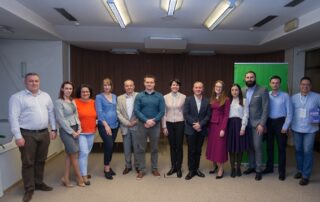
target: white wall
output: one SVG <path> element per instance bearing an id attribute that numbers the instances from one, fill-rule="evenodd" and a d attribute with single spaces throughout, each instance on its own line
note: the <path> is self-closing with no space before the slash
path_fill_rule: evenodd
<path id="1" fill-rule="evenodd" d="M 60 41 L 45 41 L 23 40 L 0 40 L 0 87 L 1 97 L 0 104 L 1 108 L 0 115 L 0 133 L 9 136 L 6 141 L 10 141 L 12 136 L 9 131 L 9 125 L 7 121 L 8 117 L 8 101 L 10 96 L 14 93 L 23 89 L 24 89 L 22 73 L 23 68 L 21 66 L 26 66 L 26 72 L 37 72 L 41 78 L 41 89 L 50 94 L 53 101 L 58 97 L 59 88 L 63 79 L 63 70 L 66 69 L 65 64 L 66 56 L 62 54 L 68 53 L 68 45 L 67 45 Z M 6 144 L 6 150 L 0 149 L 0 170 L 2 178 L 0 181 L 4 190 L 11 186 L 16 182 L 21 179 L 21 169 L 20 154 L 13 141 L 10 143 Z M 56 140 L 51 142 L 49 149 L 49 156 L 59 152 L 63 150 L 63 145 L 58 137 Z"/>

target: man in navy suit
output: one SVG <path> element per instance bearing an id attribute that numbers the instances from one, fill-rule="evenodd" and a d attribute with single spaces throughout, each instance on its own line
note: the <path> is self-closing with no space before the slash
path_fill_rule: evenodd
<path id="1" fill-rule="evenodd" d="M 204 139 L 207 134 L 207 124 L 210 119 L 211 112 L 209 100 L 202 95 L 204 87 L 202 82 L 197 81 L 193 85 L 193 91 L 194 95 L 187 97 L 185 102 L 184 109 L 184 117 L 186 122 L 185 127 L 185 134 L 187 135 L 188 151 L 188 162 L 189 172 L 185 178 L 186 180 L 190 180 L 192 178 L 196 175 L 200 177 L 205 177 L 205 175 L 199 170 L 199 166 L 201 154 L 202 147 Z"/>

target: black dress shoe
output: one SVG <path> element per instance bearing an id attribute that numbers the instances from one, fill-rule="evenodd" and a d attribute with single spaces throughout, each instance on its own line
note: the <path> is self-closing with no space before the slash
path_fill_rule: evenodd
<path id="1" fill-rule="evenodd" d="M 299 179 L 302 178 L 302 173 L 301 172 L 297 172 L 294 176 L 295 179 Z"/>
<path id="2" fill-rule="evenodd" d="M 107 172 L 105 170 L 104 175 L 105 173 L 105 178 L 110 180 L 114 179 L 113 178 L 111 171 Z"/>
<path id="3" fill-rule="evenodd" d="M 190 171 L 186 176 L 185 179 L 188 180 L 192 179 L 195 175 L 195 172 Z"/>
<path id="4" fill-rule="evenodd" d="M 236 169 L 234 168 L 232 168 L 230 176 L 233 178 L 237 177 L 236 176 Z"/>
<path id="5" fill-rule="evenodd" d="M 282 181 L 284 181 L 286 178 L 285 174 L 280 174 L 279 176 L 279 180 Z"/>
<path id="6" fill-rule="evenodd" d="M 116 174 L 112 169 L 111 167 L 110 170 L 111 175 L 115 176 Z"/>
<path id="7" fill-rule="evenodd" d="M 171 176 L 173 174 L 177 172 L 176 168 L 172 167 L 167 173 L 167 176 Z"/>
<path id="8" fill-rule="evenodd" d="M 204 173 L 202 173 L 199 169 L 196 171 L 196 175 L 199 177 L 203 177 L 201 178 L 205 177 Z"/>
<path id="9" fill-rule="evenodd" d="M 218 167 L 217 165 L 216 165 L 213 170 L 209 171 L 209 174 L 213 174 L 217 171 Z"/>
<path id="10" fill-rule="evenodd" d="M 53 189 L 53 188 L 49 186 L 44 183 L 36 185 L 35 186 L 35 190 L 48 191 L 52 191 Z"/>
<path id="11" fill-rule="evenodd" d="M 23 202 L 27 202 L 31 201 L 34 191 L 33 190 L 31 191 L 26 191 L 23 197 Z"/>
<path id="12" fill-rule="evenodd" d="M 255 172 L 255 169 L 251 168 L 249 168 L 243 172 L 243 174 L 248 175 Z"/>
<path id="13" fill-rule="evenodd" d="M 273 173 L 273 169 L 267 168 L 265 168 L 262 172 L 262 174 L 266 174 Z"/>
<path id="14" fill-rule="evenodd" d="M 241 168 L 237 168 L 236 174 L 238 177 L 242 176 Z"/>
<path id="15" fill-rule="evenodd" d="M 216 179 L 222 179 L 224 175 L 224 170 L 220 176 L 219 177 L 217 174 Z"/>
<path id="16" fill-rule="evenodd" d="M 310 184 L 309 183 L 309 179 L 305 178 L 302 178 L 299 182 L 300 185 L 303 186 Z"/>
<path id="17" fill-rule="evenodd" d="M 131 170 L 132 172 L 132 168 L 128 168 L 126 167 L 123 171 L 123 175 L 125 175 L 129 173 Z"/>
<path id="18" fill-rule="evenodd" d="M 83 181 L 86 186 L 92 185 L 91 184 L 91 183 L 88 179 L 87 181 Z"/>
<path id="19" fill-rule="evenodd" d="M 182 177 L 182 173 L 181 169 L 177 169 L 177 173 L 176 171 L 177 175 L 177 177 L 180 178 Z"/>
<path id="20" fill-rule="evenodd" d="M 255 178 L 256 181 L 260 181 L 262 179 L 262 175 L 261 172 L 257 172 Z"/>

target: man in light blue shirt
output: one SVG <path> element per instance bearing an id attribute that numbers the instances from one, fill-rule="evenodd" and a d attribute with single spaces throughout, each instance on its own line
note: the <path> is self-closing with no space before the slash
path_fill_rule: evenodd
<path id="1" fill-rule="evenodd" d="M 278 160 L 279 164 L 278 168 L 279 176 L 279 180 L 283 181 L 286 177 L 286 155 L 287 135 L 287 131 L 292 119 L 292 108 L 290 98 L 288 94 L 284 92 L 280 91 L 281 78 L 276 75 L 270 78 L 270 82 L 269 84 L 272 90 L 269 93 L 269 114 L 267 124 L 267 160 L 266 167 L 263 171 L 263 174 L 273 173 L 274 155 L 274 138 L 276 137 L 278 148 Z"/>
<path id="2" fill-rule="evenodd" d="M 294 136 L 296 155 L 297 168 L 297 172 L 293 178 L 300 179 L 299 185 L 308 185 L 313 165 L 313 151 L 314 141 L 316 133 L 319 129 L 319 123 L 312 123 L 310 120 L 310 112 L 319 108 L 320 106 L 320 95 L 317 93 L 311 91 L 311 79 L 308 77 L 303 77 L 300 81 L 300 92 L 292 96 L 293 114 L 292 128 Z"/>

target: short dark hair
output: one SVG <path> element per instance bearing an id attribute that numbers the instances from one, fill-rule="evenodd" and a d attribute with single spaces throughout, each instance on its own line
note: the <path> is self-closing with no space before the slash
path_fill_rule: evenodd
<path id="1" fill-rule="evenodd" d="M 72 86 L 73 90 L 74 88 L 74 86 L 72 82 L 68 81 L 64 81 L 61 85 L 60 87 L 59 94 L 59 98 L 63 100 L 64 98 L 64 93 L 62 89 L 64 88 L 64 86 L 68 84 Z M 72 100 L 72 95 L 71 98 Z"/>
<path id="2" fill-rule="evenodd" d="M 28 78 L 26 77 L 32 76 L 36 76 L 40 78 L 39 74 L 34 72 L 30 72 L 28 73 L 23 77 L 26 79 Z"/>
<path id="3" fill-rule="evenodd" d="M 254 75 L 256 79 L 256 73 L 254 71 L 250 70 L 246 72 L 245 75 L 245 76 L 250 73 L 254 74 Z"/>
<path id="4" fill-rule="evenodd" d="M 273 75 L 270 79 L 269 81 L 271 82 L 272 79 L 278 79 L 280 82 L 281 84 L 281 80 L 282 81 L 280 76 L 276 75 Z"/>
<path id="5" fill-rule="evenodd" d="M 145 74 L 144 80 L 144 82 L 146 78 L 150 78 L 154 79 L 155 82 L 156 80 L 156 79 L 154 75 L 148 74 L 146 76 Z"/>
<path id="6" fill-rule="evenodd" d="M 307 76 L 302 77 L 300 80 L 300 84 L 303 80 L 307 80 L 311 83 L 309 84 L 312 84 L 311 78 Z"/>
<path id="7" fill-rule="evenodd" d="M 88 88 L 90 93 L 90 94 L 89 98 L 93 98 L 93 89 L 87 84 L 82 84 L 77 88 L 76 93 L 76 98 L 81 98 L 81 92 L 82 88 Z"/>
<path id="8" fill-rule="evenodd" d="M 169 83 L 170 87 L 173 83 L 173 82 L 177 83 L 180 87 L 181 85 L 181 83 L 179 79 L 177 78 L 172 79 Z"/>

